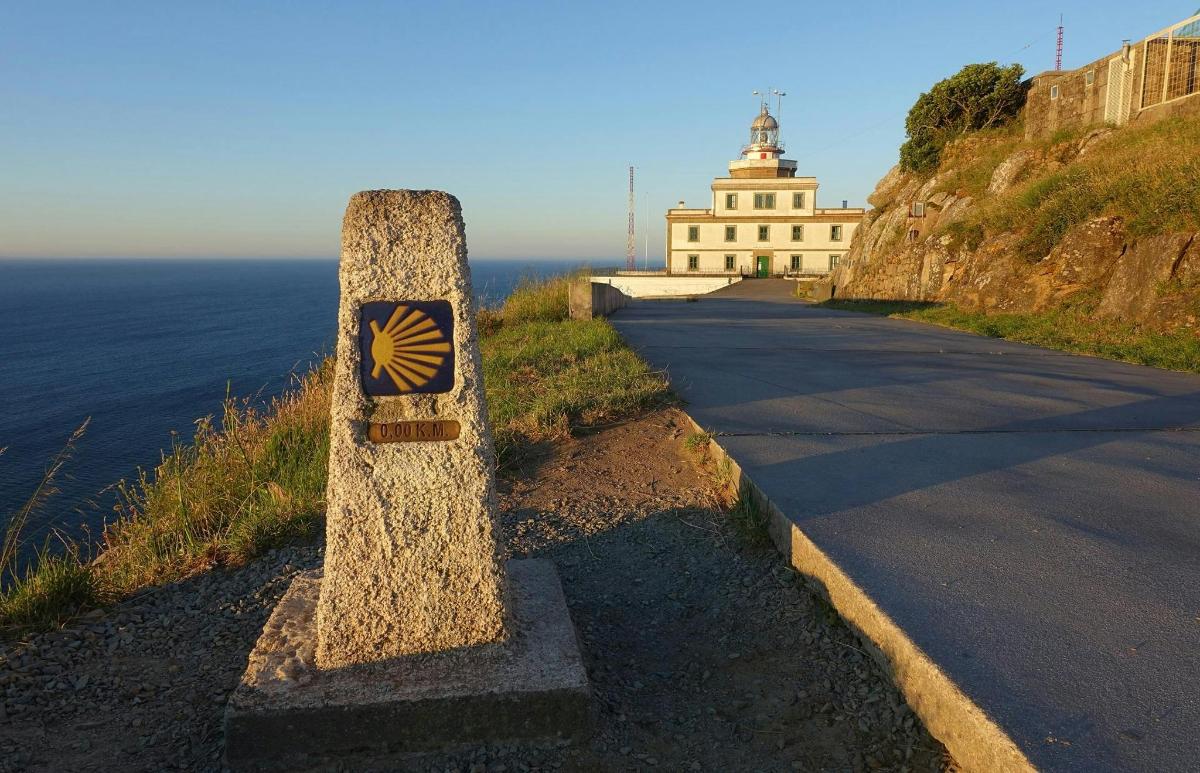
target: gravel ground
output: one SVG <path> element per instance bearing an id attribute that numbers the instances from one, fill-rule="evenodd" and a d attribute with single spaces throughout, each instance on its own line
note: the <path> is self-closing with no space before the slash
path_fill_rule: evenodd
<path id="1" fill-rule="evenodd" d="M 502 487 L 502 516 L 511 556 L 555 559 L 583 646 L 595 697 L 596 725 L 592 740 L 581 745 L 493 746 L 397 759 L 395 770 L 442 771 L 609 770 L 786 771 L 954 770 L 952 763 L 855 639 L 769 547 L 741 540 L 717 504 L 711 479 L 695 454 L 684 449 L 686 420 L 669 410 L 555 445 Z M 283 549 L 240 569 L 216 572 L 152 591 L 62 630 L 10 645 L 0 660 L 0 770 L 221 770 L 221 716 L 267 616 L 295 573 L 321 563 L 320 547 Z"/>
<path id="2" fill-rule="evenodd" d="M 66 630 L 41 635 L 9 647 L 0 661 L 0 773 L 14 771 L 159 770 L 219 770 L 222 751 L 221 724 L 226 699 L 239 681 L 249 653 L 270 612 L 296 572 L 320 564 L 321 552 L 317 546 L 280 550 L 237 570 L 209 572 L 185 582 L 154 589 L 108 610 L 97 610 Z"/>

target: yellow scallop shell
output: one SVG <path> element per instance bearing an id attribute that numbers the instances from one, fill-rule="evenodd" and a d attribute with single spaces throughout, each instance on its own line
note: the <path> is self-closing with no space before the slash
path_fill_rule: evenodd
<path id="1" fill-rule="evenodd" d="M 374 319 L 369 323 L 373 334 L 370 350 L 373 365 L 371 376 L 378 379 L 381 372 L 386 372 L 401 392 L 409 392 L 425 384 L 436 375 L 451 350 L 451 346 L 432 318 L 422 311 L 399 305 L 381 330 Z"/>

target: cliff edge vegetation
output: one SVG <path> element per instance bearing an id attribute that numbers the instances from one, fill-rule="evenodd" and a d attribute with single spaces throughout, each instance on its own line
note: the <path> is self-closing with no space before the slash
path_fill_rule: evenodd
<path id="1" fill-rule="evenodd" d="M 176 443 L 155 468 L 117 485 L 115 516 L 92 543 L 63 536 L 32 554 L 21 550 L 21 533 L 32 514 L 53 504 L 54 480 L 66 467 L 79 430 L 49 467 L 40 487 L 10 520 L 0 557 L 0 636 L 54 626 L 92 607 L 126 598 L 147 586 L 169 583 L 216 566 L 240 564 L 278 545 L 316 538 L 322 523 L 329 447 L 328 430 L 333 361 L 329 358 L 296 382 L 295 388 L 264 408 L 228 396 L 221 417 L 200 419 L 191 443 Z M 619 420 L 670 401 L 667 379 L 644 364 L 605 320 L 575 321 L 568 319 L 568 277 L 522 284 L 499 312 L 483 310 L 478 315 L 488 408 L 502 472 L 540 446 L 582 428 Z"/>
<path id="2" fill-rule="evenodd" d="M 872 205 L 845 259 L 831 277 L 838 306 L 844 299 L 934 303 L 939 309 L 894 309 L 890 311 L 1006 336 L 1050 345 L 1184 370 L 1200 370 L 1197 341 L 1200 331 L 1200 123 L 1194 116 L 1174 116 L 1117 128 L 1105 125 L 1063 130 L 1046 139 L 1024 139 L 1022 111 L 982 129 L 957 131 L 940 146 L 932 163 L 912 163 L 906 157 L 881 180 L 869 200 Z M 1054 335 L 1030 334 L 1031 328 L 1055 327 Z M 1012 90 L 1007 80 L 996 80 L 1006 99 Z"/>

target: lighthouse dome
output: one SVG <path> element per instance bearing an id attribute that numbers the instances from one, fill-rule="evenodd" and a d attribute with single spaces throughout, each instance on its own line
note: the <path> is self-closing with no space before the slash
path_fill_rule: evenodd
<path id="1" fill-rule="evenodd" d="M 769 131 L 778 130 L 779 126 L 777 120 L 769 114 L 765 105 L 761 109 L 760 113 L 753 121 L 751 127 L 752 131 L 761 131 L 765 130 Z"/>
<path id="2" fill-rule="evenodd" d="M 770 151 L 783 148 L 779 143 L 779 125 L 776 119 L 769 114 L 767 106 L 763 103 L 759 114 L 752 123 L 750 130 L 750 143 L 749 148 L 760 151 Z"/>

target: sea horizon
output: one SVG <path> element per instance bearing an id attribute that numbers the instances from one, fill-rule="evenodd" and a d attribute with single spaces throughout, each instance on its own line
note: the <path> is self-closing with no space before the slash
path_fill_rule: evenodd
<path id="1" fill-rule="evenodd" d="M 116 501 L 105 488 L 155 466 L 172 442 L 189 442 L 197 419 L 218 413 L 227 393 L 264 402 L 284 392 L 298 375 L 320 361 L 333 349 L 338 296 L 336 259 L 126 258 L 0 258 L 0 396 L 0 489 L 0 530 L 29 496 L 46 466 L 85 418 L 91 422 L 58 484 L 60 491 L 31 523 L 26 538 L 34 544 L 55 528 L 77 536 L 82 529 L 98 529 Z M 589 264 L 579 259 L 472 259 L 474 293 L 481 305 L 498 306 L 521 280 L 563 273 Z"/>

